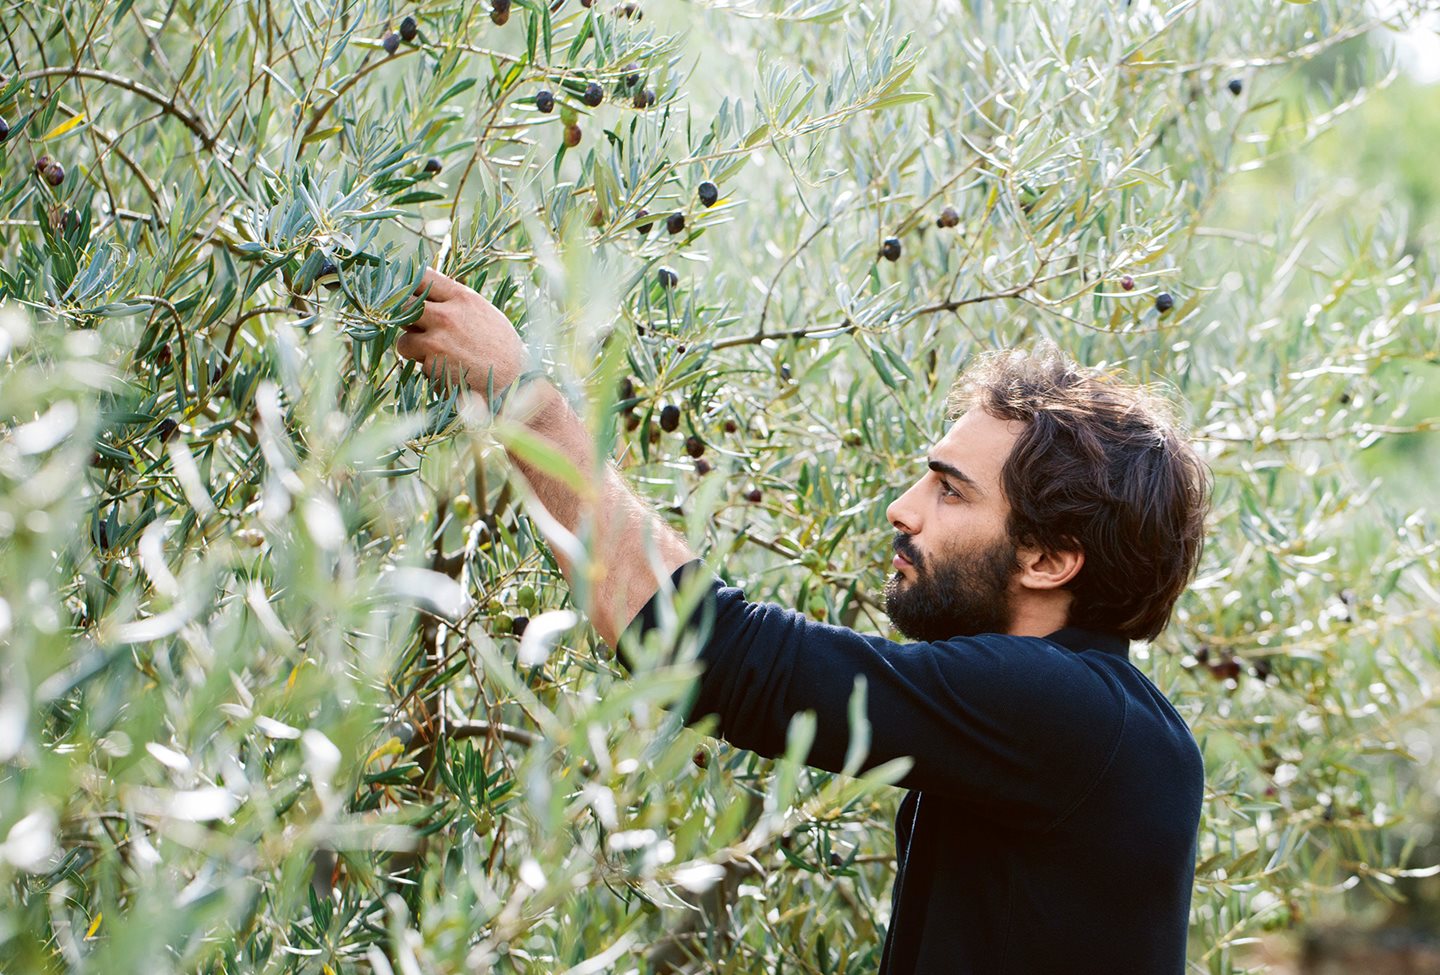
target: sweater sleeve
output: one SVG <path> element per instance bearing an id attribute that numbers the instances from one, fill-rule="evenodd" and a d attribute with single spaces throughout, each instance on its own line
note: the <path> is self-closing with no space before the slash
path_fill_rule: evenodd
<path id="1" fill-rule="evenodd" d="M 672 578 L 677 588 L 693 572 L 710 578 L 699 604 L 677 628 L 672 654 L 686 633 L 693 635 L 702 669 L 685 721 L 690 725 L 712 714 L 718 717 L 717 735 L 732 744 L 771 758 L 783 754 L 791 718 L 804 710 L 815 713 L 818 729 L 806 764 L 837 773 L 844 767 L 850 737 L 849 704 L 857 680 L 864 680 L 871 741 L 862 771 L 904 755 L 914 760 L 900 787 L 943 793 L 1011 827 L 1043 830 L 1059 821 L 1084 799 L 1104 771 L 1118 743 L 1125 716 L 1125 697 L 1113 678 L 1069 650 L 1042 638 L 992 634 L 927 643 L 900 643 L 819 622 L 783 606 L 747 601 L 743 590 L 726 586 L 697 560 L 678 568 Z M 621 641 L 622 646 L 656 628 L 667 596 L 662 591 L 636 616 Z M 632 659 L 621 649 L 620 660 L 630 668 Z"/>

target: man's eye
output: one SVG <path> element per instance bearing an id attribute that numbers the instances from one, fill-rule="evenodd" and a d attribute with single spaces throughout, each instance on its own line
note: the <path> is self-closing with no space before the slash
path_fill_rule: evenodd
<path id="1" fill-rule="evenodd" d="M 943 496 L 946 496 L 959 498 L 961 495 L 950 487 L 949 483 L 942 479 L 940 481 Z"/>

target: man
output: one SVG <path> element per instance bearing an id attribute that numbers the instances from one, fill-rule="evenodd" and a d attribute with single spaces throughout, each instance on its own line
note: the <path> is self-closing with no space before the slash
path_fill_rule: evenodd
<path id="1" fill-rule="evenodd" d="M 848 706 L 857 677 L 864 680 L 871 742 L 863 768 L 910 756 L 897 823 L 897 875 L 881 970 L 886 975 L 1037 975 L 1090 973 L 1160 975 L 1183 972 L 1203 780 L 1202 757 L 1188 728 L 1161 693 L 1127 660 L 1129 640 L 1151 640 L 1162 631 L 1200 556 L 1211 481 L 1205 465 L 1177 432 L 1166 403 L 1145 390 L 1077 367 L 1051 348 L 1038 355 L 991 353 L 966 372 L 951 394 L 951 427 L 931 450 L 920 478 L 886 510 L 897 536 L 885 607 L 897 629 L 916 642 L 903 644 L 820 623 L 780 606 L 753 603 L 706 571 L 689 547 L 628 489 L 612 466 L 590 500 L 516 458 L 548 512 L 572 532 L 589 516 L 605 566 L 593 585 L 593 624 L 617 650 L 657 626 L 663 594 L 694 571 L 709 580 L 700 614 L 703 670 L 687 720 L 717 714 L 719 736 L 766 756 L 783 754 L 790 718 L 806 709 L 816 714 L 817 734 L 807 763 L 833 772 L 843 769 L 850 737 Z M 476 390 L 504 390 L 523 373 L 527 351 L 503 314 L 470 289 L 430 270 L 424 313 L 396 344 L 400 355 L 421 361 L 431 377 L 464 375 Z M 530 426 L 588 472 L 596 451 L 583 424 L 548 383 L 521 381 L 515 394 L 533 398 Z M 558 550 L 556 557 L 573 586 L 575 566 Z M 661 574 L 645 549 L 652 538 Z"/>

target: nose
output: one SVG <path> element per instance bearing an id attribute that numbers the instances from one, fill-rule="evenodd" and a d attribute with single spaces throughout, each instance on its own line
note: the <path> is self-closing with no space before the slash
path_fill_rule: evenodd
<path id="1" fill-rule="evenodd" d="M 898 531 L 907 535 L 914 535 L 918 533 L 920 526 L 917 506 L 913 503 L 913 495 L 922 482 L 918 481 L 900 497 L 887 506 L 886 515 L 888 522 Z"/>

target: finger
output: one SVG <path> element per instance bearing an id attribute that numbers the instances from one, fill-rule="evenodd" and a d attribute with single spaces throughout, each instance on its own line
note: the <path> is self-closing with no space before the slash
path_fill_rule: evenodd
<path id="1" fill-rule="evenodd" d="M 393 321 L 406 331 L 415 329 L 424 330 L 423 320 L 426 309 L 425 303 L 418 301 L 412 294 L 403 298 L 397 307 Z"/>
<path id="2" fill-rule="evenodd" d="M 459 380 L 459 369 L 445 354 L 437 350 L 423 337 L 424 333 L 406 333 L 398 338 L 395 345 L 396 352 L 403 358 L 417 361 L 420 365 L 421 372 L 438 385 Z"/>
<path id="3" fill-rule="evenodd" d="M 392 322 L 400 327 L 407 333 L 413 331 L 425 331 L 424 316 L 430 306 L 411 293 L 401 298 L 396 308 Z"/>
<path id="4" fill-rule="evenodd" d="M 424 332 L 419 330 L 413 331 L 408 331 L 400 336 L 395 343 L 395 349 L 398 355 L 405 359 L 422 360 L 428 354 L 429 350 L 423 339 Z"/>
<path id="5" fill-rule="evenodd" d="M 405 315 L 415 315 L 410 321 L 399 322 L 405 332 L 424 332 L 439 329 L 444 325 L 447 314 L 446 309 L 455 307 L 450 304 L 437 303 L 432 301 L 417 302 L 413 296 L 406 299 L 406 306 L 402 309 Z"/>
<path id="6" fill-rule="evenodd" d="M 435 387 L 446 387 L 460 383 L 461 369 L 450 357 L 440 351 L 427 351 L 424 356 L 421 369 Z"/>
<path id="7" fill-rule="evenodd" d="M 427 266 L 424 270 L 424 275 L 414 294 L 418 296 L 424 293 L 426 288 L 430 290 L 425 299 L 430 302 L 444 302 L 457 297 L 464 291 L 464 286 L 435 269 Z"/>

